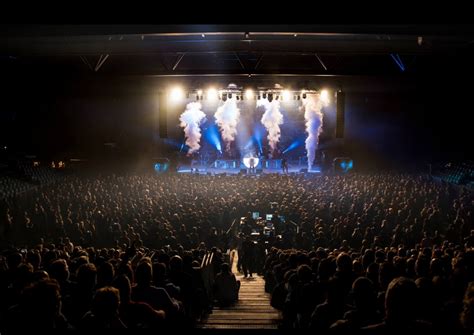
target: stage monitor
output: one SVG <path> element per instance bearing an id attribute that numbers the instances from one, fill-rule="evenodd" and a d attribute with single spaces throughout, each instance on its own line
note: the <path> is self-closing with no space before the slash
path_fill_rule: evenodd
<path id="1" fill-rule="evenodd" d="M 255 221 L 256 220 L 260 217 L 259 212 L 254 212 L 252 213 L 252 217 Z"/>
<path id="2" fill-rule="evenodd" d="M 271 221 L 273 217 L 273 214 L 266 214 L 266 219 L 267 221 Z"/>

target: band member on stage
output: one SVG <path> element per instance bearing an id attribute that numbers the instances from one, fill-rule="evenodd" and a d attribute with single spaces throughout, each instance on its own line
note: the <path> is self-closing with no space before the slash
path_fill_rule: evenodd
<path id="1" fill-rule="evenodd" d="M 250 173 L 256 173 L 255 164 L 255 160 L 252 156 L 249 161 L 250 171 Z"/>
<path id="2" fill-rule="evenodd" d="M 282 166 L 283 173 L 288 174 L 288 165 L 287 161 L 285 157 L 283 157 L 281 163 L 281 168 Z"/>

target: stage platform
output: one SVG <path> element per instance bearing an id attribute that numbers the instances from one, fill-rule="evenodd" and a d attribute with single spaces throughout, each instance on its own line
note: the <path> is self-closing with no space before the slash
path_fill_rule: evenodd
<path id="1" fill-rule="evenodd" d="M 243 174 L 250 175 L 273 174 L 284 174 L 282 169 L 257 169 L 255 173 L 250 173 L 249 169 L 241 169 L 229 168 L 221 169 L 223 168 L 205 167 L 198 167 L 184 166 L 180 166 L 177 171 L 179 173 L 211 174 L 213 175 L 220 174 Z M 307 167 L 290 167 L 288 170 L 288 174 L 293 174 L 308 173 Z M 321 167 L 315 166 L 309 173 L 313 174 L 321 174 Z"/>

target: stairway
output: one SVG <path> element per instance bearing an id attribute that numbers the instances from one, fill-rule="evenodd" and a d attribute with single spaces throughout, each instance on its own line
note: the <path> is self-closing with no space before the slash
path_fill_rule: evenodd
<path id="1" fill-rule="evenodd" d="M 236 266 L 237 262 L 237 253 L 235 253 L 232 269 L 241 283 L 238 302 L 234 306 L 224 308 L 214 307 L 212 314 L 209 315 L 207 319 L 203 321 L 199 327 L 209 329 L 277 329 L 280 318 L 279 312 L 270 306 L 270 295 L 265 292 L 264 287 L 265 283 L 263 278 L 255 275 L 251 278 L 245 278 L 237 272 Z"/>

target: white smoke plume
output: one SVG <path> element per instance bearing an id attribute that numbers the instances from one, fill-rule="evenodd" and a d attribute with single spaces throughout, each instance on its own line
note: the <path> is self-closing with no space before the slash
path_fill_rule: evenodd
<path id="1" fill-rule="evenodd" d="M 205 114 L 201 109 L 201 104 L 197 102 L 192 102 L 186 105 L 186 110 L 180 115 L 180 126 L 184 128 L 186 143 L 190 148 L 187 154 L 191 154 L 199 150 L 200 146 L 201 132 L 200 125 L 201 121 L 205 118 Z"/>
<path id="2" fill-rule="evenodd" d="M 305 111 L 304 115 L 306 122 L 306 132 L 309 134 L 305 142 L 307 154 L 308 162 L 308 171 L 310 171 L 313 165 L 315 158 L 316 151 L 319 143 L 319 136 L 322 130 L 323 120 L 323 114 L 321 110 L 324 105 L 324 101 L 320 98 L 319 94 L 308 94 L 306 99 L 303 100 L 303 104 Z"/>
<path id="3" fill-rule="evenodd" d="M 267 139 L 268 137 L 269 145 L 273 153 L 276 148 L 279 141 L 281 132 L 280 125 L 283 124 L 283 115 L 280 111 L 280 105 L 279 101 L 275 100 L 269 103 L 268 99 L 262 99 L 257 101 L 257 107 L 264 105 L 265 111 L 262 117 L 261 121 L 267 130 L 268 134 Z"/>
<path id="4" fill-rule="evenodd" d="M 231 142 L 233 142 L 237 133 L 237 126 L 240 116 L 240 111 L 237 105 L 235 98 L 230 98 L 225 101 L 224 104 L 219 107 L 218 108 L 215 114 L 215 123 L 219 126 L 221 133 L 222 138 L 226 145 L 226 151 L 229 151 L 230 149 Z"/>

